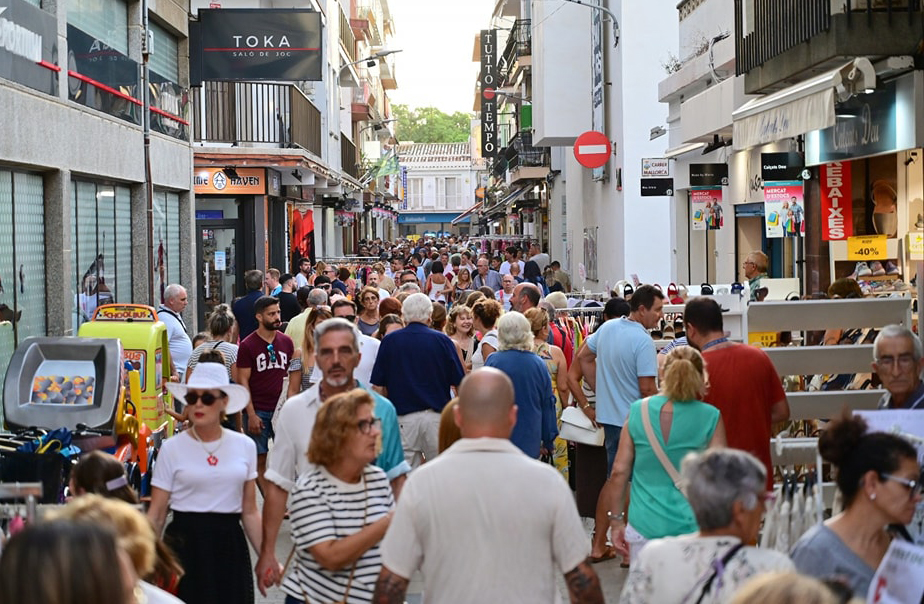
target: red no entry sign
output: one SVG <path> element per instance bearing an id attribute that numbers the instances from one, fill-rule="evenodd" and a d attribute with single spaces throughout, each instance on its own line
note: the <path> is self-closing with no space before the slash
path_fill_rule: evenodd
<path id="1" fill-rule="evenodd" d="M 578 137 L 574 145 L 574 155 L 578 162 L 583 166 L 589 168 L 599 168 L 606 164 L 609 158 L 612 148 L 611 144 L 604 133 L 596 131 L 588 131 Z"/>

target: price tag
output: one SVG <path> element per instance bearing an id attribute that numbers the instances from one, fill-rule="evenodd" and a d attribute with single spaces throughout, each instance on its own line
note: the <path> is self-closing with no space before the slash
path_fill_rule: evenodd
<path id="1" fill-rule="evenodd" d="M 920 260 L 924 259 L 924 233 L 916 232 L 912 232 L 907 234 L 908 246 L 908 250 L 911 255 L 912 259 Z"/>
<path id="2" fill-rule="evenodd" d="M 884 235 L 875 235 L 873 236 L 861 236 L 849 237 L 847 241 L 847 260 L 856 260 L 860 261 L 873 260 L 884 260 L 888 258 L 887 245 L 887 237 Z"/>
<path id="3" fill-rule="evenodd" d="M 778 342 L 778 332 L 750 332 L 748 335 L 748 343 L 753 346 L 760 347 L 773 347 Z"/>

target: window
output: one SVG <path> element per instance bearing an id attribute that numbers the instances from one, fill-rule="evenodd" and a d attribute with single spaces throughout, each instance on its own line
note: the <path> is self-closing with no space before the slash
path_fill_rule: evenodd
<path id="1" fill-rule="evenodd" d="M 71 212 L 73 256 L 75 260 L 73 285 L 74 301 L 74 336 L 82 323 L 91 319 L 96 308 L 103 304 L 132 301 L 132 282 L 131 253 L 132 247 L 130 191 L 127 187 L 105 185 L 84 181 L 73 181 Z"/>
<path id="2" fill-rule="evenodd" d="M 0 383 L 5 375 L 9 359 L 18 345 L 27 337 L 46 335 L 45 274 L 46 257 L 44 234 L 44 198 L 42 177 L 34 174 L 0 170 Z"/>
<path id="3" fill-rule="evenodd" d="M 128 33 L 128 5 L 121 0 L 70 0 L 67 4 L 67 22 L 104 45 L 123 54 L 128 55 L 129 44 Z"/>
<path id="4" fill-rule="evenodd" d="M 458 179 L 455 177 L 447 177 L 445 180 L 445 197 L 446 201 L 445 208 L 449 210 L 461 208 L 461 197 L 459 194 Z"/>
<path id="5" fill-rule="evenodd" d="M 178 38 L 172 34 L 153 20 L 148 20 L 153 42 L 149 66 L 151 71 L 171 82 L 179 83 L 179 61 Z"/>
<path id="6" fill-rule="evenodd" d="M 168 284 L 180 282 L 179 195 L 175 193 L 160 191 L 155 191 L 153 202 L 153 233 L 155 284 L 155 302 L 163 303 L 163 292 Z"/>
<path id="7" fill-rule="evenodd" d="M 423 197 L 422 208 L 434 208 L 436 205 L 436 201 L 439 194 L 437 183 L 437 179 L 430 177 L 423 179 Z"/>
<path id="8" fill-rule="evenodd" d="M 423 204 L 423 182 L 422 178 L 408 178 L 407 190 L 408 188 L 407 196 L 409 209 L 419 209 Z"/>

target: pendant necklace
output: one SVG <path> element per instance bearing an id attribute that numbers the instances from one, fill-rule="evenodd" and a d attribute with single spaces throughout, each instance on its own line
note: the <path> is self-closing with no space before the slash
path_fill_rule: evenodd
<path id="1" fill-rule="evenodd" d="M 219 460 L 215 455 L 215 454 L 220 447 L 222 442 L 224 430 L 222 429 L 221 435 L 218 440 L 218 445 L 212 450 L 208 449 L 197 433 L 195 427 L 191 427 L 190 431 L 195 440 L 197 441 L 208 454 L 207 461 L 210 466 L 214 466 L 218 464 Z"/>

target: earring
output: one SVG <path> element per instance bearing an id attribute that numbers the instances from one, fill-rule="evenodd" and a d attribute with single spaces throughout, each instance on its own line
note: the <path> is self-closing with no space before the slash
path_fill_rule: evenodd
<path id="1" fill-rule="evenodd" d="M 874 501 L 876 498 L 876 493 L 873 493 L 869 495 L 869 499 L 872 501 Z"/>

